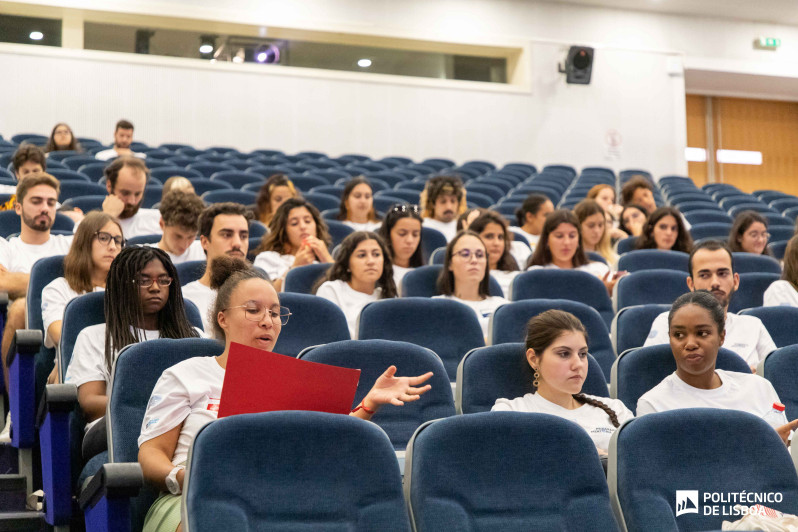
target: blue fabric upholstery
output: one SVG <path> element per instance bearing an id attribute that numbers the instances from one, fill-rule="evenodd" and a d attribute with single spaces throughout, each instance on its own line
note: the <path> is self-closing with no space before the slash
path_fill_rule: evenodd
<path id="1" fill-rule="evenodd" d="M 589 352 L 599 363 L 605 376 L 609 376 L 615 356 L 607 326 L 597 311 L 589 306 L 575 301 L 556 299 L 535 299 L 515 302 L 501 306 L 497 309 L 492 317 L 488 343 L 493 345 L 514 342 L 524 342 L 526 334 L 526 324 L 533 317 L 547 310 L 556 309 L 568 312 L 576 316 L 586 328 L 588 334 Z"/>
<path id="2" fill-rule="evenodd" d="M 101 195 L 80 196 L 72 198 L 62 203 L 66 207 L 71 207 L 81 209 L 85 214 L 93 210 L 102 210 L 102 204 L 106 198 L 106 194 Z"/>
<path id="3" fill-rule="evenodd" d="M 764 361 L 764 372 L 762 376 L 772 383 L 781 401 L 787 407 L 785 412 L 790 422 L 798 417 L 798 388 L 795 384 L 798 380 L 798 345 L 789 345 L 778 349 L 767 356 Z M 794 329 L 794 318 L 788 322 Z M 774 307 L 782 312 L 786 307 Z"/>
<path id="4" fill-rule="evenodd" d="M 653 249 L 644 249 L 642 250 L 633 250 L 622 255 L 619 259 L 617 267 L 618 271 L 623 271 L 634 272 L 642 270 L 659 269 L 669 269 L 687 273 L 689 254 L 678 251 L 665 251 Z"/>
<path id="5" fill-rule="evenodd" d="M 325 275 L 332 264 L 328 263 L 320 263 L 316 264 L 308 264 L 290 269 L 286 275 L 283 288 L 284 292 L 291 292 L 305 294 L 313 294 L 313 288 L 317 281 Z"/>
<path id="6" fill-rule="evenodd" d="M 40 330 L 45 334 L 42 318 L 42 289 L 56 278 L 63 277 L 63 255 L 59 255 L 40 259 L 34 264 L 30 273 L 26 298 L 26 328 Z M 37 402 L 42 395 L 48 375 L 53 368 L 55 360 L 55 348 L 45 348 L 43 342 L 34 362 L 35 382 L 35 397 Z"/>
<path id="7" fill-rule="evenodd" d="M 62 203 L 68 199 L 82 196 L 97 195 L 105 195 L 107 192 L 105 186 L 94 183 L 79 181 L 63 181 L 60 185 L 59 201 Z"/>
<path id="8" fill-rule="evenodd" d="M 7 238 L 13 234 L 19 233 L 21 229 L 21 219 L 19 215 L 13 210 L 0 211 L 0 237 Z M 73 232 L 74 227 L 74 222 L 68 217 L 60 213 L 56 213 L 54 224 L 51 229 L 53 230 Z"/>
<path id="9" fill-rule="evenodd" d="M 193 160 L 184 161 L 182 157 L 180 159 L 176 158 L 170 158 L 169 161 L 175 162 L 176 167 L 169 167 L 155 168 L 150 171 L 150 175 L 163 182 L 164 182 L 169 178 L 175 176 L 182 176 L 190 179 L 194 177 L 199 178 L 205 177 L 199 172 L 185 168 L 183 163 L 191 164 Z"/>
<path id="10" fill-rule="evenodd" d="M 513 398 L 522 396 L 527 393 L 533 393 L 537 390 L 533 385 L 534 375 L 527 361 L 524 343 L 505 343 L 475 349 L 466 354 L 458 368 L 456 394 L 456 405 L 459 414 L 466 414 L 489 411 L 499 398 Z M 609 396 L 606 378 L 599 364 L 592 355 L 588 355 L 589 366 L 586 380 L 583 385 L 583 393 L 603 397 Z"/>
<path id="11" fill-rule="evenodd" d="M 669 344 L 662 344 L 634 349 L 621 354 L 613 367 L 611 379 L 615 398 L 620 399 L 632 412 L 636 412 L 637 403 L 639 398 L 676 370 L 676 364 Z M 746 361 L 737 354 L 725 348 L 720 348 L 717 356 L 716 367 L 720 369 L 750 374 L 751 369 Z"/>
<path id="12" fill-rule="evenodd" d="M 419 298 L 399 298 L 382 300 L 370 303 L 362 310 L 359 319 L 358 339 L 362 340 L 377 339 L 404 341 L 429 348 L 441 358 L 451 381 L 455 380 L 457 367 L 462 357 L 472 348 L 484 346 L 482 331 L 474 311 L 465 305 L 452 300 Z"/>
<path id="13" fill-rule="evenodd" d="M 406 459 L 405 489 L 415 530 L 419 532 L 479 530 L 524 531 L 535 530 L 610 531 L 618 530 L 610 506 L 608 489 L 595 447 L 587 433 L 575 423 L 551 415 L 510 412 L 491 412 L 446 418 L 421 427 L 414 436 Z"/>
<path id="14" fill-rule="evenodd" d="M 325 220 L 326 225 L 327 224 L 329 233 L 332 239 L 332 248 L 338 245 L 350 234 L 355 232 L 353 228 L 340 221 L 334 220 Z"/>
<path id="15" fill-rule="evenodd" d="M 65 373 L 71 359 L 75 342 L 80 331 L 89 326 L 105 322 L 104 311 L 104 292 L 92 292 L 78 297 L 69 302 L 65 308 L 61 339 L 58 350 L 61 376 L 61 382 L 64 382 Z"/>
<path id="16" fill-rule="evenodd" d="M 775 344 L 778 348 L 789 346 L 794 344 L 798 344 L 798 328 L 795 327 L 798 322 L 798 308 L 789 306 L 773 306 L 771 307 L 755 307 L 744 310 L 739 314 L 755 316 L 760 319 L 764 324 Z"/>
<path id="17" fill-rule="evenodd" d="M 778 261 L 772 257 L 765 255 L 741 252 L 733 252 L 733 268 L 735 272 L 739 274 L 750 273 L 772 273 L 781 275 L 781 266 Z"/>
<path id="18" fill-rule="evenodd" d="M 200 261 L 187 261 L 175 266 L 182 287 L 189 283 L 200 279 L 204 274 L 206 266 L 206 260 Z"/>
<path id="19" fill-rule="evenodd" d="M 637 237 L 632 236 L 621 239 L 617 243 L 617 250 L 618 254 L 622 255 L 635 249 L 637 241 Z"/>
<path id="20" fill-rule="evenodd" d="M 421 235 L 421 243 L 423 260 L 425 264 L 429 264 L 430 257 L 433 251 L 438 248 L 447 246 L 447 242 L 445 236 L 438 230 L 428 227 L 422 226 Z"/>
<path id="21" fill-rule="evenodd" d="M 228 171 L 235 171 L 234 167 L 225 164 L 209 162 L 197 162 L 187 166 L 188 169 L 196 171 L 203 175 L 205 177 L 210 177 L 216 173 Z"/>
<path id="22" fill-rule="evenodd" d="M 224 171 L 215 173 L 210 177 L 210 181 L 216 183 L 225 183 L 234 189 L 240 189 L 245 185 L 255 183 L 262 185 L 266 179 L 260 174 L 251 172 L 235 171 Z"/>
<path id="23" fill-rule="evenodd" d="M 402 297 L 431 297 L 441 294 L 437 287 L 437 281 L 442 269 L 442 264 L 431 264 L 413 269 L 404 276 L 401 283 Z M 491 276 L 489 280 L 489 295 L 494 296 L 504 296 L 502 289 L 498 282 Z"/>
<path id="24" fill-rule="evenodd" d="M 735 313 L 745 309 L 759 307 L 763 306 L 763 299 L 764 293 L 770 285 L 781 277 L 780 274 L 772 273 L 741 273 L 739 287 L 732 297 L 729 306 L 729 311 Z"/>
<path id="25" fill-rule="evenodd" d="M 628 349 L 643 346 L 651 328 L 653 322 L 660 313 L 670 311 L 671 305 L 665 304 L 650 304 L 646 305 L 637 305 L 620 309 L 613 320 L 611 332 L 613 336 L 614 351 L 619 355 Z"/>
<path id="26" fill-rule="evenodd" d="M 689 231 L 694 241 L 706 238 L 714 238 L 726 241 L 731 230 L 731 223 L 710 222 L 692 225 Z"/>
<path id="27" fill-rule="evenodd" d="M 609 329 L 614 314 L 611 301 L 604 284 L 595 276 L 586 272 L 570 270 L 548 269 L 539 269 L 522 273 L 513 280 L 511 287 L 511 301 L 517 301 L 529 299 L 565 299 L 579 302 L 594 308 L 600 315 Z"/>
<path id="28" fill-rule="evenodd" d="M 109 391 L 109 457 L 111 462 L 136 462 L 138 454 L 138 439 L 147 405 L 153 388 L 163 372 L 170 367 L 188 358 L 200 356 L 215 356 L 221 354 L 223 346 L 214 340 L 195 338 L 191 339 L 157 339 L 128 346 L 121 351 L 112 370 L 113 385 Z M 138 497 L 132 501 L 131 514 L 132 530 L 140 530 L 147 511 L 157 495 L 157 491 L 146 484 Z"/>
<path id="29" fill-rule="evenodd" d="M 64 158 L 61 162 L 70 169 L 77 171 L 82 165 L 98 162 L 98 160 L 94 156 L 88 155 L 76 155 Z"/>
<path id="30" fill-rule="evenodd" d="M 254 192 L 249 192 L 238 190 L 215 190 L 204 193 L 201 197 L 208 204 L 226 202 L 233 202 L 245 205 L 251 205 L 255 204 L 257 196 Z"/>
<path id="31" fill-rule="evenodd" d="M 798 477 L 787 449 L 775 431 L 762 419 L 744 412 L 729 410 L 696 408 L 651 414 L 633 420 L 619 428 L 611 443 L 608 472 L 614 505 L 618 503 L 628 530 L 718 530 L 724 520 L 734 521 L 740 517 L 729 517 L 734 503 L 718 504 L 718 515 L 711 515 L 704 503 L 705 496 L 714 491 L 730 501 L 732 493 L 746 493 L 764 494 L 779 492 L 783 495 L 783 503 L 766 502 L 766 506 L 792 514 L 798 513 Z M 699 490 L 698 511 L 675 516 L 676 490 Z"/>
<path id="32" fill-rule="evenodd" d="M 448 376 L 439 357 L 430 350 L 410 343 L 384 340 L 350 340 L 326 344 L 306 351 L 299 358 L 309 361 L 361 370 L 357 391 L 353 404 L 353 408 L 358 405 L 377 379 L 391 365 L 396 365 L 398 376 L 416 376 L 431 371 L 434 375 L 424 384 L 429 384 L 433 387 L 416 401 L 410 402 L 400 407 L 389 405 L 384 406 L 370 419 L 386 432 L 395 449 L 403 451 L 415 430 L 426 421 L 455 415 L 455 408 Z"/>
<path id="33" fill-rule="evenodd" d="M 664 269 L 651 269 L 638 271 L 621 277 L 616 285 L 615 292 L 617 299 L 617 309 L 620 310 L 630 306 L 652 304 L 671 304 L 679 296 L 689 291 L 686 281 L 687 273 Z"/>
<path id="34" fill-rule="evenodd" d="M 146 244 L 155 244 L 161 241 L 162 235 L 158 234 L 152 234 L 148 235 L 143 235 L 135 236 L 126 240 L 126 245 L 137 246 L 142 246 Z"/>
<path id="35" fill-rule="evenodd" d="M 287 324 L 283 326 L 273 351 L 289 356 L 296 356 L 307 347 L 345 340 L 350 338 L 346 317 L 338 306 L 326 299 L 312 295 L 289 292 L 282 292 L 280 296 L 280 304 L 289 308 L 292 313 Z M 323 326 L 318 325 L 323 322 Z"/>
<path id="36" fill-rule="evenodd" d="M 303 197 L 320 211 L 327 210 L 327 209 L 339 207 L 341 201 L 333 195 L 317 193 L 312 193 L 308 192 L 303 194 Z"/>
<path id="37" fill-rule="evenodd" d="M 66 181 L 92 182 L 91 178 L 87 175 L 77 171 L 57 168 L 48 168 L 47 172 L 61 182 Z"/>
<path id="38" fill-rule="evenodd" d="M 196 437 L 189 456 L 187 480 L 183 500 L 183 510 L 188 517 L 187 529 L 196 532 L 228 530 L 343 530 L 354 532 L 386 531 L 409 532 L 410 528 L 402 492 L 402 481 L 394 452 L 387 437 L 376 425 L 346 416 L 325 413 L 285 411 L 231 416 L 205 426 Z M 362 457 L 368 457 L 368 467 L 363 464 Z"/>
<path id="39" fill-rule="evenodd" d="M 704 210 L 699 209 L 691 212 L 683 213 L 688 222 L 692 225 L 707 223 L 723 223 L 732 224 L 732 219 L 727 214 L 714 209 Z"/>

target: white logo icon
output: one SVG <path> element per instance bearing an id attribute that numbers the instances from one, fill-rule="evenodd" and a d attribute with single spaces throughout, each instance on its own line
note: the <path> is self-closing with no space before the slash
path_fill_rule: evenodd
<path id="1" fill-rule="evenodd" d="M 676 490 L 676 517 L 677 517 L 683 514 L 692 513 L 699 514 L 698 506 L 699 496 L 697 490 Z"/>

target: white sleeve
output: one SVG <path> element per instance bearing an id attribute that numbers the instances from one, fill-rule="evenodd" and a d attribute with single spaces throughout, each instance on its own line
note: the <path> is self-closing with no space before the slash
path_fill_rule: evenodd
<path id="1" fill-rule="evenodd" d="M 253 264 L 253 266 L 260 268 L 266 272 L 270 279 L 275 280 L 280 278 L 288 271 L 289 267 L 277 252 L 270 251 L 266 251 L 257 255 Z"/>
<path id="2" fill-rule="evenodd" d="M 795 306 L 794 299 L 790 299 L 788 290 L 790 290 L 794 293 L 795 291 L 787 281 L 778 280 L 773 282 L 766 290 L 763 297 L 763 306 L 777 306 L 786 305 Z"/>
<path id="3" fill-rule="evenodd" d="M 180 379 L 174 373 L 170 367 L 161 376 L 154 387 L 143 418 L 141 431 L 138 441 L 139 447 L 145 442 L 159 436 L 180 425 L 188 416 L 191 412 L 191 405 L 189 393 Z"/>
<path id="4" fill-rule="evenodd" d="M 758 361 L 762 361 L 768 354 L 777 349 L 777 347 L 772 339 L 772 338 L 762 322 L 757 319 L 759 331 L 756 348 L 758 355 Z"/>
<path id="5" fill-rule="evenodd" d="M 9 243 L 7 241 L 2 245 L 0 245 L 0 263 L 4 268 L 8 269 L 11 262 L 11 252 Z"/>
<path id="6" fill-rule="evenodd" d="M 504 398 L 498 398 L 495 403 L 491 409 L 491 411 L 514 411 L 514 408 L 512 407 L 511 400 Z"/>
<path id="7" fill-rule="evenodd" d="M 669 343 L 667 319 L 668 313 L 666 312 L 659 315 L 653 322 L 649 333 L 643 346 L 659 345 Z"/>
<path id="8" fill-rule="evenodd" d="M 74 384 L 78 387 L 88 382 L 100 381 L 107 382 L 108 369 L 106 365 L 104 347 L 105 337 L 104 328 L 87 327 L 78 334 L 73 350 L 73 354 L 66 373 L 65 383 Z"/>
<path id="9" fill-rule="evenodd" d="M 341 306 L 338 296 L 333 287 L 330 281 L 326 281 L 317 289 L 316 296 L 324 298 L 334 303 L 340 308 Z"/>
<path id="10" fill-rule="evenodd" d="M 640 417 L 644 415 L 657 412 L 656 411 L 652 404 L 646 400 L 644 395 L 639 399 L 637 404 L 636 413 L 637 417 Z"/>
<path id="11" fill-rule="evenodd" d="M 63 281 L 56 279 L 47 285 L 42 292 L 42 301 L 41 305 L 42 313 L 42 318 L 45 335 L 45 346 L 50 347 L 53 345 L 48 336 L 47 332 L 50 326 L 54 323 L 63 320 L 64 311 L 66 306 L 72 298 L 70 294 L 66 293 L 63 289 Z"/>

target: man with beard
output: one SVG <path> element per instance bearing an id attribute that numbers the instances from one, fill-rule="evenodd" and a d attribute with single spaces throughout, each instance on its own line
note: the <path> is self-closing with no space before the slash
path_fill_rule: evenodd
<path id="1" fill-rule="evenodd" d="M 730 300 L 739 285 L 739 275 L 733 271 L 732 253 L 726 243 L 710 240 L 696 245 L 690 255 L 688 266 L 690 275 L 686 278 L 687 286 L 691 291 L 700 290 L 710 291 L 726 312 L 724 347 L 739 354 L 751 367 L 753 372 L 761 360 L 777 347 L 760 319 L 753 316 L 735 314 L 728 311 Z M 644 346 L 669 343 L 668 330 L 668 312 L 663 312 L 654 321 Z"/>
<path id="2" fill-rule="evenodd" d="M 161 234 L 160 219 L 160 211 L 153 209 L 140 209 L 149 175 L 149 171 L 143 161 L 132 157 L 120 157 L 108 165 L 104 171 L 106 179 L 106 187 L 109 194 L 103 202 L 102 210 L 106 213 L 119 219 L 125 240 L 136 236 L 145 235 Z"/>
<path id="3" fill-rule="evenodd" d="M 465 190 L 459 177 L 453 176 L 437 176 L 428 181 L 420 196 L 420 200 L 422 209 L 423 225 L 439 231 L 446 237 L 447 242 L 452 240 L 457 232 L 457 217 L 466 210 Z"/>
<path id="4" fill-rule="evenodd" d="M 126 120 L 121 120 L 117 122 L 114 134 L 114 144 L 112 148 L 98 152 L 95 156 L 96 159 L 104 161 L 116 158 L 122 156 L 132 156 L 140 158 L 146 158 L 146 154 L 142 153 L 133 152 L 130 147 L 132 143 L 134 127 L 132 123 Z"/>
<path id="5" fill-rule="evenodd" d="M 227 202 L 213 204 L 206 208 L 201 214 L 199 218 L 200 242 L 207 257 L 206 269 L 203 275 L 199 280 L 186 284 L 182 289 L 183 297 L 193 302 L 199 309 L 205 332 L 210 334 L 213 330 L 211 319 L 208 315 L 215 301 L 216 293 L 211 286 L 211 267 L 214 260 L 221 256 L 226 256 L 236 259 L 246 260 L 249 241 L 249 223 L 253 217 L 252 213 L 244 206 L 238 203 Z"/>
<path id="6" fill-rule="evenodd" d="M 60 189 L 58 180 L 46 173 L 38 172 L 26 176 L 17 186 L 15 208 L 16 212 L 21 218 L 21 227 L 20 236 L 12 238 L 0 245 L 0 290 L 8 292 L 9 298 L 15 301 L 8 307 L 6 325 L 2 342 L 2 359 L 4 369 L 7 353 L 15 330 L 25 328 L 25 300 L 30 272 L 35 262 L 40 259 L 57 255 L 65 255 L 69 250 L 73 237 L 69 235 L 51 235 L 50 230 L 55 220 L 57 202 Z M 6 371 L 6 387 L 8 383 Z"/>

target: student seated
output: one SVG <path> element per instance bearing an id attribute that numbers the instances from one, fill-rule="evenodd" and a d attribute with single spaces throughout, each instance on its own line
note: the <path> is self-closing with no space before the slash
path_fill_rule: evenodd
<path id="1" fill-rule="evenodd" d="M 600 453 L 606 456 L 611 436 L 620 425 L 634 416 L 620 400 L 588 395 L 581 392 L 588 370 L 588 358 L 587 333 L 581 322 L 572 314 L 558 310 L 548 310 L 532 318 L 528 323 L 525 344 L 527 361 L 534 372 L 536 392 L 512 399 L 502 398 L 497 400 L 491 411 L 513 411 L 551 414 L 573 421 L 586 430 Z"/>
<path id="2" fill-rule="evenodd" d="M 713 295 L 706 291 L 700 290 L 681 295 L 674 303 L 668 315 L 669 341 L 677 367 L 676 371 L 638 399 L 637 416 L 683 408 L 714 408 L 740 410 L 763 418 L 767 417 L 786 444 L 790 434 L 798 425 L 798 419 L 788 423 L 783 411 L 776 421 L 772 404 L 781 402 L 771 383 L 758 375 L 720 370 L 715 367 L 718 351 L 725 341 L 725 328 L 724 309 Z"/>
<path id="3" fill-rule="evenodd" d="M 660 207 L 650 214 L 643 227 L 641 233 L 636 242 L 636 249 L 652 249 L 690 253 L 693 245 L 692 239 L 683 222 L 682 217 L 678 210 L 672 207 Z"/>
<path id="4" fill-rule="evenodd" d="M 397 295 L 390 259 L 385 244 L 379 236 L 372 232 L 359 231 L 349 235 L 343 240 L 335 262 L 326 275 L 319 283 L 315 292 L 317 296 L 322 297 L 334 303 L 345 313 L 351 339 L 357 339 L 356 323 L 360 312 L 368 303 L 382 299 L 393 298 Z"/>
<path id="5" fill-rule="evenodd" d="M 347 182 L 342 193 L 338 217 L 336 218 L 356 231 L 376 231 L 381 225 L 376 212 L 373 206 L 373 194 L 371 185 L 365 177 L 355 177 Z"/>
<path id="6" fill-rule="evenodd" d="M 489 295 L 490 271 L 486 246 L 477 234 L 469 230 L 458 233 L 452 241 L 447 245 L 444 263 L 437 284 L 441 295 L 433 297 L 453 300 L 468 306 L 475 312 L 482 330 L 483 337 L 487 338 L 489 320 L 497 308 L 509 301 L 503 297 Z"/>
<path id="7" fill-rule="evenodd" d="M 639 237 L 642 233 L 648 214 L 642 206 L 632 204 L 624 207 L 620 217 L 620 224 L 618 228 L 630 236 L 635 236 Z"/>
<path id="8" fill-rule="evenodd" d="M 772 256 L 772 253 L 768 246 L 769 236 L 767 219 L 759 213 L 754 211 L 743 211 L 737 215 L 731 228 L 729 237 L 728 244 L 732 252 L 744 252 Z"/>
<path id="9" fill-rule="evenodd" d="M 71 129 L 67 124 L 62 122 L 57 124 L 53 129 L 43 150 L 47 153 L 58 151 L 73 151 L 77 153 L 82 153 L 83 149 L 80 143 L 74 135 Z"/>
<path id="10" fill-rule="evenodd" d="M 731 252 L 726 244 L 718 241 L 710 240 L 698 244 L 691 252 L 688 263 L 689 274 L 686 280 L 689 290 L 708 290 L 718 301 L 725 313 L 725 342 L 722 346 L 735 352 L 748 362 L 753 372 L 761 360 L 777 347 L 759 317 L 730 313 L 728 309 L 732 296 L 739 286 L 739 275 L 733 271 L 733 264 Z M 657 317 L 652 324 L 645 346 L 663 344 L 669 342 L 668 325 L 668 313 L 664 312 Z"/>
<path id="11" fill-rule="evenodd" d="M 554 206 L 550 199 L 545 195 L 532 193 L 528 195 L 520 208 L 516 210 L 515 215 L 517 220 L 518 226 L 509 228 L 513 231 L 526 238 L 532 251 L 534 251 L 538 242 L 547 216 L 554 211 Z"/>
<path id="12" fill-rule="evenodd" d="M 616 265 L 618 260 L 618 255 L 614 252 L 611 237 L 611 226 L 607 222 L 607 214 L 597 202 L 592 200 L 583 200 L 574 207 L 573 211 L 577 218 L 580 224 L 580 229 L 582 236 L 583 246 L 586 252 L 594 252 L 600 254 L 612 268 Z"/>
<path id="13" fill-rule="evenodd" d="M 328 248 L 332 242 L 325 223 L 316 207 L 302 198 L 292 198 L 285 201 L 277 210 L 269 226 L 270 232 L 265 236 L 256 251 L 257 255 L 253 265 L 263 269 L 272 280 L 277 290 L 281 292 L 286 274 L 292 268 L 319 262 L 324 263 L 334 262 Z"/>
<path id="14" fill-rule="evenodd" d="M 260 273 L 245 264 L 225 257 L 213 263 L 213 284 L 220 286 L 214 306 L 214 334 L 226 347 L 219 357 L 196 357 L 182 362 L 166 370 L 154 387 L 151 397 L 163 397 L 160 402 L 150 401 L 142 423 L 138 456 L 145 480 L 160 489 L 162 494 L 153 504 L 145 519 L 144 532 L 173 532 L 180 529 L 182 492 L 188 451 L 196 434 L 206 424 L 216 419 L 218 409 L 209 408 L 211 398 L 220 398 L 231 343 L 236 342 L 250 347 L 271 351 L 290 315 L 289 309 L 280 306 L 278 294 L 270 282 Z M 422 384 L 431 377 L 431 373 L 413 377 L 396 377 L 396 366 L 390 366 L 374 385 L 351 415 L 367 420 L 385 404 L 400 406 L 406 402 L 418 400 L 431 386 Z M 353 456 L 352 461 L 361 461 L 362 457 Z M 233 271 L 242 266 L 243 270 Z"/>
<path id="15" fill-rule="evenodd" d="M 793 236 L 788 243 L 785 252 L 783 263 L 783 272 L 780 280 L 774 281 L 767 289 L 764 294 L 763 301 L 763 306 L 777 306 L 784 305 L 798 307 L 798 236 Z"/>
<path id="16" fill-rule="evenodd" d="M 205 207 L 204 202 L 196 194 L 179 190 L 175 190 L 164 196 L 159 207 L 161 218 L 159 224 L 163 234 L 160 241 L 152 245 L 166 252 L 173 264 L 180 264 L 188 261 L 205 260 L 205 253 L 197 235 L 199 228 L 199 218 Z"/>
<path id="17" fill-rule="evenodd" d="M 259 190 L 255 206 L 255 218 L 268 226 L 277 210 L 287 199 L 301 197 L 294 185 L 287 175 L 278 173 L 270 176 Z"/>
<path id="18" fill-rule="evenodd" d="M 512 252 L 512 246 L 513 242 L 511 234 L 503 217 L 494 211 L 487 210 L 469 224 L 469 229 L 479 235 L 487 249 L 490 274 L 499 282 L 504 294 L 508 294 L 512 281 L 520 272 L 517 261 Z M 522 243 L 520 244 L 527 250 L 524 259 L 529 256 L 529 249 Z"/>
<path id="19" fill-rule="evenodd" d="M 455 175 L 441 175 L 429 179 L 420 195 L 420 204 L 422 209 L 423 225 L 441 232 L 448 242 L 452 240 L 458 231 L 458 221 L 457 217 L 467 210 L 466 192 L 461 179 Z"/>
<path id="20" fill-rule="evenodd" d="M 589 189 L 586 199 L 594 200 L 601 206 L 605 213 L 609 233 L 612 240 L 615 241 L 630 236 L 619 228 L 620 222 L 620 216 L 623 210 L 623 206 L 619 205 L 616 201 L 616 194 L 614 186 L 607 184 L 598 184 Z"/>
<path id="21" fill-rule="evenodd" d="M 385 243 L 391 258 L 394 278 L 398 294 L 404 276 L 410 271 L 424 264 L 422 249 L 422 221 L 418 205 L 396 204 L 391 207 L 384 219 L 378 233 Z"/>

